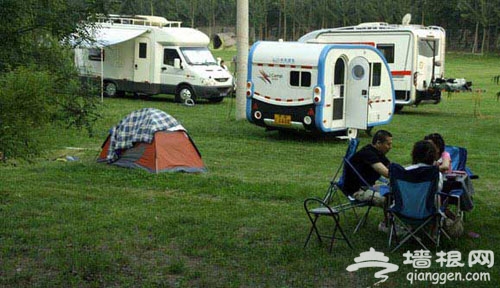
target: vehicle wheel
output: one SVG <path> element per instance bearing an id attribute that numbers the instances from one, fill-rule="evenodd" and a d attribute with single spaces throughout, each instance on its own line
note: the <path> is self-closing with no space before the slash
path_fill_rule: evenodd
<path id="1" fill-rule="evenodd" d="M 219 103 L 223 101 L 224 97 L 217 97 L 215 98 L 209 98 L 208 101 L 212 103 Z"/>
<path id="2" fill-rule="evenodd" d="M 104 86 L 104 95 L 111 98 L 117 96 L 117 87 L 115 83 L 111 82 L 106 82 Z"/>
<path id="3" fill-rule="evenodd" d="M 176 94 L 175 99 L 176 102 L 183 103 L 188 99 L 190 99 L 194 101 L 196 98 L 193 90 L 190 86 L 184 85 L 179 88 Z"/>
<path id="4" fill-rule="evenodd" d="M 395 113 L 396 113 L 400 112 L 403 108 L 405 106 L 401 105 L 396 105 L 395 108 Z"/>
<path id="5" fill-rule="evenodd" d="M 350 139 L 357 138 L 358 134 L 358 129 L 350 128 L 347 131 L 347 137 Z"/>

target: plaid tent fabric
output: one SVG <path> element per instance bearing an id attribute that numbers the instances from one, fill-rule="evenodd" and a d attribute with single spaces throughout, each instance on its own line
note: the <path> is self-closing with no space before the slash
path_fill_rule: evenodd
<path id="1" fill-rule="evenodd" d="M 132 112 L 126 117 L 116 126 L 111 129 L 110 134 L 110 147 L 107 156 L 107 161 L 110 162 L 114 161 L 118 156 L 119 150 L 126 149 L 133 147 L 135 143 L 143 142 L 148 143 L 152 143 L 155 132 L 164 130 L 171 131 L 176 131 L 181 130 L 186 131 L 184 127 L 174 118 L 170 115 L 160 110 L 152 108 L 146 108 Z"/>

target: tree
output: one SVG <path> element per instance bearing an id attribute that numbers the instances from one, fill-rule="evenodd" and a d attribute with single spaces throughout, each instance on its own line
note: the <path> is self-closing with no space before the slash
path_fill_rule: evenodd
<path id="1" fill-rule="evenodd" d="M 103 1 L 64 1 L 52 0 L 40 1 L 32 0 L 26 1 L 4 0 L 0 8 L 0 79 L 3 89 L 0 95 L 0 109 L 2 113 L 0 120 L 0 150 L 4 156 L 28 158 L 41 152 L 39 146 L 35 145 L 36 130 L 24 127 L 42 128 L 57 120 L 79 128 L 85 127 L 92 134 L 92 124 L 98 116 L 96 102 L 98 98 L 91 95 L 91 90 L 81 86 L 72 62 L 72 56 L 69 48 L 61 43 L 69 34 L 76 31 L 84 31 L 81 22 L 91 21 L 96 12 L 106 12 L 106 8 L 114 3 Z"/>

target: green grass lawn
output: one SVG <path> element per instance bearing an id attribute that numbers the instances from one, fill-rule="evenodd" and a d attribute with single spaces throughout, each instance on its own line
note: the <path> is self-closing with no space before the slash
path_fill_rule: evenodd
<path id="1" fill-rule="evenodd" d="M 354 258 L 371 247 L 382 252 L 401 268 L 379 287 L 410 287 L 407 274 L 417 271 L 412 266 L 403 264 L 405 251 L 420 249 L 411 244 L 392 254 L 387 248 L 387 235 L 376 230 L 383 213 L 373 210 L 368 224 L 356 235 L 348 234 L 355 247 L 351 251 L 344 242 L 335 243 L 332 255 L 327 253 L 327 245 L 319 245 L 313 240 L 305 250 L 303 246 L 309 225 L 302 204 L 305 198 L 324 194 L 346 148 L 346 142 L 330 137 L 313 137 L 270 132 L 246 122 L 234 120 L 235 98 L 228 98 L 219 104 L 199 104 L 189 107 L 174 103 L 171 97 L 156 97 L 149 100 L 127 98 L 105 99 L 101 109 L 103 117 L 97 124 L 95 137 L 89 138 L 86 133 L 56 127 L 40 132 L 49 144 L 45 156 L 34 163 L 10 161 L 0 167 L 0 286 L 9 287 L 263 287 L 367 287 L 378 281 L 372 274 L 379 270 L 371 268 L 349 273 L 345 268 L 354 263 Z M 500 74 L 500 58 L 449 54 L 446 62 L 447 77 L 465 78 L 473 83 L 473 88 L 487 90 L 483 93 L 458 93 L 445 97 L 440 104 L 406 108 L 384 127 L 394 134 L 394 146 L 388 157 L 394 162 L 409 164 L 412 144 L 430 132 L 441 132 L 448 144 L 468 147 L 469 153 L 468 164 L 481 179 L 475 180 L 475 209 L 468 215 L 465 230 L 480 233 L 479 239 L 464 237 L 443 242 L 443 251 L 459 251 L 465 264 L 462 268 L 440 267 L 435 261 L 430 268 L 416 272 L 449 273 L 490 272 L 491 282 L 448 282 L 444 287 L 498 287 L 500 283 L 499 265 L 467 267 L 469 251 L 490 249 L 499 256 L 500 220 L 498 199 L 500 151 L 500 104 L 494 95 L 500 88 L 491 81 L 492 76 Z M 174 116 L 185 126 L 199 148 L 208 169 L 204 174 L 163 173 L 157 175 L 99 164 L 95 160 L 109 129 L 130 112 L 145 107 L 159 108 Z M 340 219 L 344 229 L 351 231 L 354 227 L 353 215 L 348 213 Z M 77 156 L 80 160 L 72 162 L 57 161 L 64 156 Z M 360 145 L 368 143 L 371 139 L 363 133 Z M 415 282 L 417 287 L 429 286 L 430 282 Z M 227 63 L 230 56 L 222 54 Z"/>

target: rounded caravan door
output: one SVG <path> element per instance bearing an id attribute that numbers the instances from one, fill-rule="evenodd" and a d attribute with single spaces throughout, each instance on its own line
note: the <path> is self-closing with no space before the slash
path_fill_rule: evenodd
<path id="1" fill-rule="evenodd" d="M 346 120 L 346 128 L 365 129 L 367 128 L 368 116 L 369 82 L 370 72 L 368 60 L 359 56 L 352 59 L 348 64 L 347 79 L 347 85 L 345 101 L 346 106 L 345 110 Z"/>

